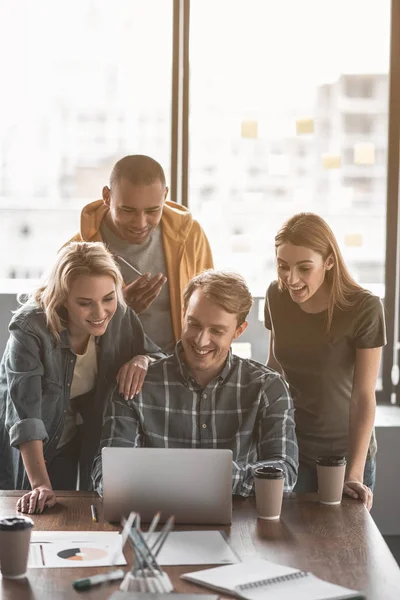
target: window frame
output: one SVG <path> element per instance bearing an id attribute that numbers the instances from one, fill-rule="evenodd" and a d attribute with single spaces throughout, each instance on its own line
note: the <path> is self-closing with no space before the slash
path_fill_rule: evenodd
<path id="1" fill-rule="evenodd" d="M 391 28 L 389 78 L 389 104 L 387 178 L 386 243 L 385 264 L 385 297 L 384 301 L 387 331 L 387 344 L 383 350 L 382 367 L 382 389 L 376 392 L 377 402 L 384 404 L 400 404 L 400 369 L 399 365 L 400 335 L 399 301 L 400 297 L 400 252 L 399 210 L 400 110 L 400 46 L 400 0 L 391 0 Z M 173 9 L 173 64 L 172 87 L 171 150 L 171 195 L 172 199 L 190 208 L 188 197 L 189 179 L 189 60 L 190 32 L 190 0 L 174 0 Z"/>

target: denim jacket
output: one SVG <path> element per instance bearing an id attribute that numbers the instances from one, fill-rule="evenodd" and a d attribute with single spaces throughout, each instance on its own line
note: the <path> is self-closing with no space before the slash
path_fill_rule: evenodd
<path id="1" fill-rule="evenodd" d="M 44 460 L 49 463 L 54 456 L 64 425 L 64 418 L 70 399 L 70 388 L 73 377 L 76 355 L 71 348 L 68 331 L 64 329 L 57 344 L 47 327 L 44 312 L 34 304 L 25 304 L 12 317 L 9 327 L 10 334 L 0 366 L 0 489 L 29 489 L 29 483 L 18 448 L 21 443 L 34 440 L 43 440 Z M 157 358 L 166 356 L 144 333 L 141 323 L 132 309 L 119 307 L 110 322 L 104 335 L 96 338 L 98 353 L 98 371 L 96 387 L 87 404 L 79 407 L 84 422 L 82 434 L 83 444 L 81 454 L 87 462 L 83 472 L 90 473 L 91 463 L 99 443 L 107 390 L 115 386 L 116 376 L 121 366 L 135 355 L 144 354 Z"/>

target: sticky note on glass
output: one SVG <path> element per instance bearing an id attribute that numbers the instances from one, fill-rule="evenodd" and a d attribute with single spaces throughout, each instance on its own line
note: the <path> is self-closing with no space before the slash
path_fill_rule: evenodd
<path id="1" fill-rule="evenodd" d="M 371 165 L 375 164 L 375 144 L 371 142 L 363 142 L 361 143 L 356 143 L 354 146 L 354 163 L 360 165 Z"/>
<path id="2" fill-rule="evenodd" d="M 233 342 L 232 345 L 232 350 L 234 354 L 244 359 L 251 359 L 252 354 L 251 351 L 251 343 L 247 342 Z"/>
<path id="3" fill-rule="evenodd" d="M 363 243 L 363 239 L 361 234 L 356 233 L 354 234 L 345 234 L 344 238 L 345 246 L 350 247 L 361 247 Z"/>
<path id="4" fill-rule="evenodd" d="M 326 154 L 322 154 L 322 159 L 323 167 L 326 169 L 337 169 L 341 167 L 341 158 L 339 154 L 335 154 L 325 153 Z"/>
<path id="5" fill-rule="evenodd" d="M 241 136 L 244 138 L 253 138 L 253 139 L 258 137 L 258 125 L 257 121 L 243 121 L 241 125 Z"/>
<path id="6" fill-rule="evenodd" d="M 296 119 L 296 131 L 297 135 L 308 134 L 310 134 L 314 132 L 314 122 L 313 118 L 309 117 L 302 117 L 304 118 L 300 118 Z"/>
<path id="7" fill-rule="evenodd" d="M 265 315 L 265 302 L 264 298 L 258 301 L 258 320 L 264 323 Z"/>

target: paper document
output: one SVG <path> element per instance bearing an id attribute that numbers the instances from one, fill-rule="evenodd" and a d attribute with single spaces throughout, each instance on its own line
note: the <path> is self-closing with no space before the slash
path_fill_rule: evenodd
<path id="1" fill-rule="evenodd" d="M 37 531 L 32 531 L 28 564 L 28 568 L 84 567 L 123 565 L 127 564 L 121 549 L 121 537 L 119 532 L 77 531 Z"/>
<path id="2" fill-rule="evenodd" d="M 201 594 L 197 593 L 193 594 L 184 593 L 170 592 L 168 595 L 168 600 L 218 600 L 220 596 L 216 595 L 206 594 Z M 149 593 L 143 592 L 131 592 L 115 591 L 109 598 L 109 600 L 149 600 Z M 151 593 L 151 600 L 165 600 L 165 594 L 155 593 Z"/>
<path id="3" fill-rule="evenodd" d="M 211 530 L 209 531 L 200 530 L 198 531 L 174 531 L 170 533 L 157 558 L 158 563 L 163 566 L 181 565 L 222 564 L 237 563 L 239 560 L 232 550 L 220 531 Z M 153 533 L 150 537 L 150 545 L 157 539 L 158 533 Z"/>

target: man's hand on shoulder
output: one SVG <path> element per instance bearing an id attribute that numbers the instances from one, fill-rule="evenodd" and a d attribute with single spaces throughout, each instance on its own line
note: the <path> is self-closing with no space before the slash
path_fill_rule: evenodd
<path id="1" fill-rule="evenodd" d="M 162 273 L 158 273 L 152 277 L 150 273 L 146 273 L 128 285 L 123 290 L 125 302 L 138 314 L 146 310 L 154 301 L 158 296 L 167 279 Z"/>

